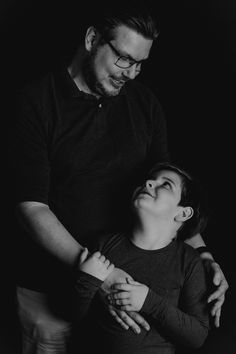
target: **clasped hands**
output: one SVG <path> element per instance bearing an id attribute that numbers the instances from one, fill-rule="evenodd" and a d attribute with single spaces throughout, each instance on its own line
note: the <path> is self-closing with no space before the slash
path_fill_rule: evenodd
<path id="1" fill-rule="evenodd" d="M 141 308 L 149 289 L 144 285 L 142 288 L 140 283 L 134 282 L 130 275 L 118 268 L 115 268 L 114 265 L 99 252 L 89 254 L 87 249 L 85 248 L 82 252 L 79 258 L 79 269 L 84 272 L 93 276 L 103 281 L 101 288 L 104 298 L 104 293 L 108 302 L 108 310 L 113 317 L 121 326 L 123 328 L 127 330 L 132 329 L 134 333 L 140 333 L 140 327 L 148 331 L 150 327 L 146 320 L 135 310 L 131 310 L 129 306 L 129 312 L 122 309 L 123 301 L 127 302 L 128 298 L 118 299 L 124 296 L 124 291 L 116 288 L 120 286 L 122 288 L 126 285 L 131 287 L 132 286 L 136 287 L 140 285 L 138 289 L 142 289 L 142 295 L 137 297 L 133 291 L 132 298 L 137 300 L 133 308 Z M 119 299 L 121 307 L 117 304 L 111 304 Z M 114 293 L 115 298 L 111 297 Z M 127 304 L 123 305 L 127 307 Z"/>
<path id="2" fill-rule="evenodd" d="M 80 270 L 84 271 L 94 276 L 103 281 L 101 289 L 107 295 L 108 303 L 108 310 L 115 320 L 126 330 L 130 328 L 137 334 L 141 331 L 140 327 L 148 331 L 150 327 L 146 320 L 139 313 L 147 296 L 149 288 L 145 285 L 134 281 L 131 276 L 122 270 L 114 267 L 114 265 L 99 252 L 96 252 L 88 257 L 88 252 L 85 248 L 80 257 Z M 214 318 L 215 327 L 219 327 L 220 323 L 221 308 L 225 299 L 225 293 L 229 286 L 219 265 L 215 261 L 210 261 L 207 267 L 213 274 L 213 283 L 217 288 L 208 298 L 208 303 L 213 303 L 211 314 Z"/>

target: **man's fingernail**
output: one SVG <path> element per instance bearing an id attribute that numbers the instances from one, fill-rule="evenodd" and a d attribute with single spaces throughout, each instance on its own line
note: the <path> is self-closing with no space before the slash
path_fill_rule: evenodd
<path id="1" fill-rule="evenodd" d="M 135 333 L 138 334 L 140 333 L 140 329 L 135 329 Z"/>

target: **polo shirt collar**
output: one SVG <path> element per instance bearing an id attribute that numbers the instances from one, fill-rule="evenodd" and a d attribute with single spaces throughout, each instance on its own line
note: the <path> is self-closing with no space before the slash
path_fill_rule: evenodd
<path id="1" fill-rule="evenodd" d="M 98 100 L 95 96 L 84 92 L 80 90 L 79 89 L 72 78 L 71 77 L 66 67 L 65 66 L 61 66 L 59 70 L 59 83 L 66 96 L 77 98 L 79 97 L 85 99 L 94 101 L 98 101 Z M 103 97 L 99 99 L 100 100 L 112 101 L 118 97 L 126 94 L 125 86 L 123 86 L 120 92 L 117 96 L 107 97 Z"/>

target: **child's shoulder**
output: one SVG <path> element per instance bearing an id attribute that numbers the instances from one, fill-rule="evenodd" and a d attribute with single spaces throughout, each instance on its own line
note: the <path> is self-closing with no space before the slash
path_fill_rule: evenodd
<path id="1" fill-rule="evenodd" d="M 201 260 L 201 259 L 197 250 L 192 247 L 185 242 L 181 241 L 177 241 L 177 246 L 180 253 L 182 257 L 184 257 L 185 260 L 189 262 L 197 262 Z"/>

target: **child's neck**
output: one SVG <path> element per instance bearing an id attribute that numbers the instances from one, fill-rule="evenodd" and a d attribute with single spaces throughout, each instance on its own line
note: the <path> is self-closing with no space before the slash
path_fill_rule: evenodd
<path id="1" fill-rule="evenodd" d="M 164 248 L 176 238 L 176 232 L 173 230 L 169 230 L 166 225 L 165 223 L 156 225 L 149 223 L 143 224 L 145 223 L 138 223 L 134 229 L 130 239 L 137 247 L 148 250 L 154 250 Z"/>

